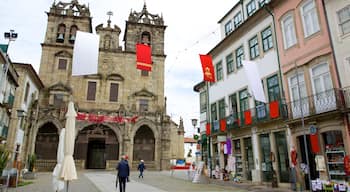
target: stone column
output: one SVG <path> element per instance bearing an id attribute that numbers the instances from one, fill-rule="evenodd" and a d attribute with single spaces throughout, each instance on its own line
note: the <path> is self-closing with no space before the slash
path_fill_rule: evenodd
<path id="1" fill-rule="evenodd" d="M 252 127 L 252 142 L 253 150 L 254 160 L 255 168 L 256 169 L 252 170 L 252 182 L 260 183 L 261 181 L 261 170 L 260 161 L 261 163 L 260 154 L 260 150 L 259 152 L 260 146 L 259 141 L 257 133 L 257 127 Z"/>

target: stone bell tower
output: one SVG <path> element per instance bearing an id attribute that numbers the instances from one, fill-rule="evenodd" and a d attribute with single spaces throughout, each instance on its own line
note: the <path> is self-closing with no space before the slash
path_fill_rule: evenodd
<path id="1" fill-rule="evenodd" d="M 46 33 L 44 41 L 42 44 L 42 54 L 39 75 L 45 86 L 46 87 L 50 87 L 59 83 L 66 86 L 70 78 L 72 67 L 73 46 L 75 41 L 76 33 L 78 31 L 92 32 L 91 18 L 89 9 L 87 6 L 79 4 L 77 0 L 73 0 L 69 3 L 59 2 L 54 2 L 51 7 L 49 12 L 47 12 L 48 17 Z"/>
<path id="2" fill-rule="evenodd" d="M 125 44 L 125 51 L 135 51 L 135 43 L 144 43 L 149 44 L 152 48 L 152 55 L 156 55 L 163 56 L 164 54 L 164 35 L 166 27 L 164 24 L 163 17 L 156 14 L 150 14 L 147 10 L 146 4 L 145 3 L 141 12 L 131 11 L 128 19 L 126 22 L 125 34 L 124 38 Z"/>

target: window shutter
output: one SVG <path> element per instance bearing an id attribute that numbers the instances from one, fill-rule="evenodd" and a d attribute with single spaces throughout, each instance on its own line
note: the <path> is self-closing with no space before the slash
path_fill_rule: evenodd
<path id="1" fill-rule="evenodd" d="M 110 88 L 110 99 L 108 100 L 116 102 L 118 101 L 118 92 L 119 84 L 115 83 L 111 83 Z"/>
<path id="2" fill-rule="evenodd" d="M 87 100 L 95 100 L 96 92 L 96 82 L 88 82 L 87 98 Z"/>

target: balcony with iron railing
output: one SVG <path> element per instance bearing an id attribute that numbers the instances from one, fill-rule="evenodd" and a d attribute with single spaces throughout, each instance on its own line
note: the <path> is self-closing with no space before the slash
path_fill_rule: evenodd
<path id="1" fill-rule="evenodd" d="M 281 102 L 281 100 L 277 100 L 269 103 L 265 103 L 255 106 L 255 107 L 242 112 L 232 113 L 228 116 L 219 120 L 213 121 L 211 124 L 211 132 L 214 134 L 224 133 L 228 130 L 231 130 L 237 128 L 241 128 L 249 126 L 257 125 L 274 121 L 279 120 L 283 120 L 287 119 L 287 110 L 286 105 Z"/>
<path id="2" fill-rule="evenodd" d="M 321 93 L 316 94 L 291 102 L 284 104 L 280 100 L 271 102 L 266 104 L 263 103 L 252 108 L 242 112 L 232 113 L 228 116 L 219 120 L 215 120 L 211 122 L 211 134 L 216 134 L 225 133 L 229 130 L 251 126 L 258 125 L 278 120 L 287 121 L 292 121 L 301 118 L 301 111 L 303 111 L 303 116 L 307 118 L 311 116 L 325 114 L 329 112 L 348 113 L 350 112 L 350 86 L 349 88 L 337 89 L 331 89 Z"/>
<path id="3" fill-rule="evenodd" d="M 316 94 L 305 97 L 299 100 L 297 100 L 287 103 L 288 113 L 289 120 L 293 120 L 301 118 L 303 113 L 303 117 L 308 117 L 316 115 L 320 115 L 329 112 L 336 111 L 343 112 L 348 111 L 350 104 L 350 89 L 331 89 L 317 94 Z"/>

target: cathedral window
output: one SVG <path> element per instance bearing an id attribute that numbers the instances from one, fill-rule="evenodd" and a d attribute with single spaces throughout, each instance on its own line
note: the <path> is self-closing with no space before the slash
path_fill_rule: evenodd
<path id="1" fill-rule="evenodd" d="M 148 111 L 148 100 L 144 99 L 140 99 L 139 102 L 139 110 L 140 112 L 144 112 Z"/>
<path id="2" fill-rule="evenodd" d="M 117 102 L 118 100 L 118 94 L 119 84 L 115 83 L 111 83 L 110 86 L 110 94 L 109 101 L 113 102 Z"/>
<path id="3" fill-rule="evenodd" d="M 53 106 L 54 105 L 56 107 L 61 107 L 64 103 L 64 95 L 62 94 L 54 94 Z"/>
<path id="4" fill-rule="evenodd" d="M 141 43 L 150 45 L 151 40 L 151 36 L 150 33 L 145 31 L 145 32 L 142 33 L 141 38 Z"/>
<path id="5" fill-rule="evenodd" d="M 73 44 L 76 38 L 76 33 L 78 29 L 78 27 L 74 25 L 72 27 L 71 25 L 70 32 L 69 41 L 72 45 Z"/>
<path id="6" fill-rule="evenodd" d="M 60 24 L 58 27 L 57 33 L 56 42 L 62 43 L 64 42 L 65 34 L 66 26 L 64 24 Z"/>
<path id="7" fill-rule="evenodd" d="M 63 58 L 59 58 L 58 61 L 58 69 L 62 70 L 66 70 L 67 68 L 67 66 L 68 60 Z"/>
<path id="8" fill-rule="evenodd" d="M 96 97 L 96 89 L 97 83 L 92 81 L 90 81 L 88 82 L 87 93 L 87 100 L 90 101 L 94 101 Z"/>

